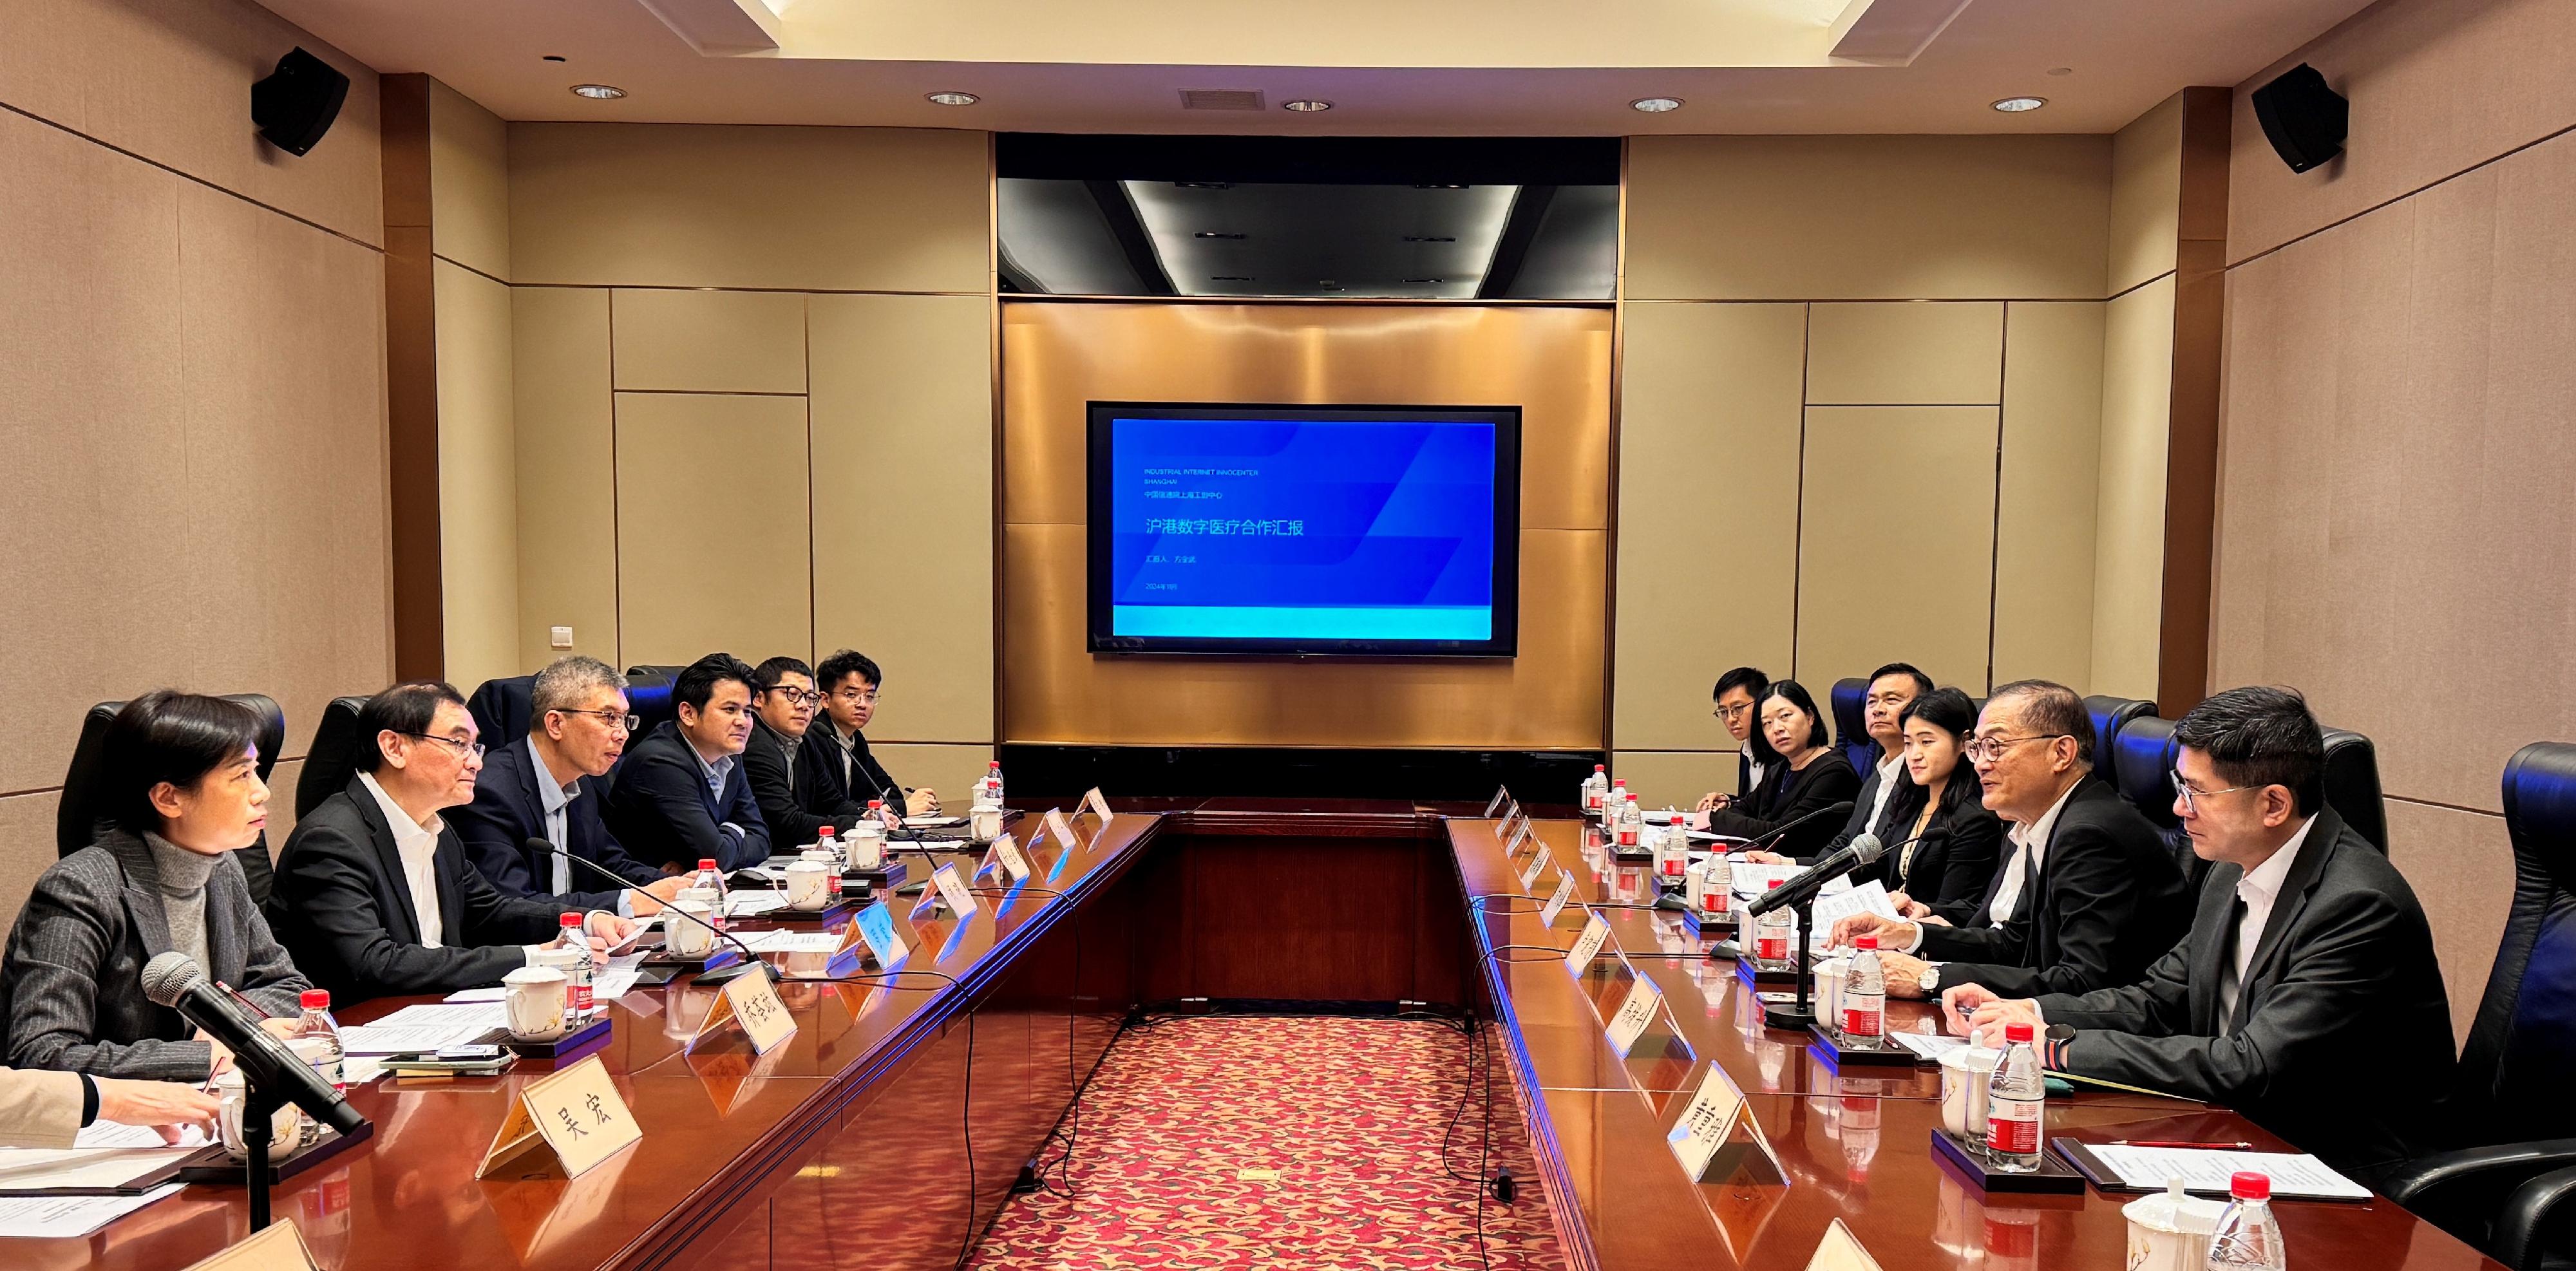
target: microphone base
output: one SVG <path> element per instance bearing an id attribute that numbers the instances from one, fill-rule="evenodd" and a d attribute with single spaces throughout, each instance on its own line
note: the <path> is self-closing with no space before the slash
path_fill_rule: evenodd
<path id="1" fill-rule="evenodd" d="M 1801 1010 L 1792 1005 L 1766 1006 L 1765 1021 L 1768 1028 L 1787 1031 L 1809 1031 L 1816 1025 L 1818 1018 L 1812 1010 Z"/>
<path id="2" fill-rule="evenodd" d="M 373 1135 L 373 1122 L 363 1120 L 352 1132 L 344 1133 L 327 1126 L 317 1141 L 290 1149 L 271 1146 L 268 1172 L 272 1183 L 281 1183 L 329 1161 Z M 180 1159 L 171 1181 L 215 1185 L 241 1186 L 249 1181 L 248 1162 L 232 1157 L 218 1141 Z"/>
<path id="3" fill-rule="evenodd" d="M 764 959 L 751 959 L 732 963 L 697 975 L 692 982 L 698 985 L 712 987 L 719 987 L 746 974 L 756 973 L 766 976 L 770 974 L 770 967 Z"/>

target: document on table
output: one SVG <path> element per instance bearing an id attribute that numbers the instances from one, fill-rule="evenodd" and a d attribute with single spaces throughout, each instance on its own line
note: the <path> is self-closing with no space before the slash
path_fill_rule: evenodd
<path id="1" fill-rule="evenodd" d="M 182 1190 L 185 1184 L 172 1183 L 137 1196 L 0 1198 L 0 1238 L 74 1238 L 86 1236 L 111 1222 Z"/>
<path id="2" fill-rule="evenodd" d="M 1730 862 L 1729 879 L 1731 890 L 1742 896 L 1757 897 L 1767 891 L 1773 879 L 1785 883 L 1807 872 L 1808 866 L 1792 864 L 1770 865 L 1748 863 L 1735 860 Z M 1838 876 L 1824 884 L 1820 890 L 1817 905 L 1818 919 L 1822 921 L 1823 897 L 1837 895 L 1853 888 L 1847 876 Z"/>
<path id="3" fill-rule="evenodd" d="M 56 1189 L 102 1190 L 129 1187 L 205 1146 L 202 1133 L 191 1129 L 179 1145 L 166 1144 L 153 1128 L 101 1121 L 79 1131 L 72 1149 L 0 1149 L 0 1192 L 29 1192 Z"/>
<path id="4" fill-rule="evenodd" d="M 382 1055 L 401 1051 L 430 1050 L 472 1043 L 491 1031 L 507 1026 L 507 1008 L 504 1002 L 468 1002 L 412 1005 L 373 1023 L 342 1028 L 343 1047 L 348 1054 Z"/>
<path id="5" fill-rule="evenodd" d="M 758 891 L 730 895 L 727 907 L 727 916 L 738 917 L 758 916 L 786 906 L 787 898 L 783 891 Z"/>
<path id="6" fill-rule="evenodd" d="M 1887 1039 L 1927 1061 L 1937 1062 L 1944 1054 L 1969 1045 L 1969 1039 L 1938 1034 L 1898 1031 L 1887 1033 Z"/>
<path id="7" fill-rule="evenodd" d="M 1846 885 L 1838 891 L 1829 886 L 1812 904 L 1813 923 L 1809 930 L 1811 949 L 1820 950 L 1825 947 L 1836 924 L 1842 918 L 1861 913 L 1873 914 L 1895 921 L 1899 916 L 1883 884 L 1876 880 L 1857 886 L 1850 886 L 1846 880 L 1837 879 Z"/>
<path id="8" fill-rule="evenodd" d="M 947 815 L 945 816 L 906 816 L 903 820 L 904 827 L 909 829 L 942 828 L 964 825 L 967 819 L 963 816 Z"/>
<path id="9" fill-rule="evenodd" d="M 830 953 L 842 948 L 842 937 L 838 932 L 778 929 L 749 933 L 743 937 L 743 942 L 753 953 Z"/>
<path id="10" fill-rule="evenodd" d="M 2103 1185 L 2138 1191 L 2161 1191 L 2170 1179 L 2181 1177 L 2187 1190 L 2197 1195 L 2228 1196 L 2232 1175 L 2240 1170 L 2264 1173 L 2271 1179 L 2274 1198 L 2338 1200 L 2367 1200 L 2370 1191 L 2323 1164 L 2314 1155 L 2125 1146 L 2060 1139 L 2059 1143 L 2077 1149 L 2101 1167 Z"/>

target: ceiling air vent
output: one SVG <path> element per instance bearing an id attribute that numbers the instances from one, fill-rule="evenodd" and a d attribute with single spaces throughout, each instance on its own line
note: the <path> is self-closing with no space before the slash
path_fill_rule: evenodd
<path id="1" fill-rule="evenodd" d="M 1263 94 L 1256 90 L 1180 90 L 1180 94 L 1183 110 L 1246 111 L 1258 112 L 1264 109 Z"/>

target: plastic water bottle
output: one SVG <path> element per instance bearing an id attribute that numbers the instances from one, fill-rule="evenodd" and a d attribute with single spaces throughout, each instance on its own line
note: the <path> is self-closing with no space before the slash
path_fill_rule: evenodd
<path id="1" fill-rule="evenodd" d="M 1617 778 L 1612 780 L 1611 786 L 1605 797 L 1603 820 L 1607 826 L 1624 807 L 1625 802 L 1629 795 L 1624 778 Z"/>
<path id="2" fill-rule="evenodd" d="M 1605 765 L 1596 764 L 1593 774 L 1582 783 L 1582 808 L 1588 814 L 1598 815 L 1603 811 L 1609 787 Z"/>
<path id="3" fill-rule="evenodd" d="M 565 1023 L 568 1030 L 575 1029 L 585 1022 L 592 1008 L 596 963 L 584 929 L 584 914 L 567 912 L 560 915 L 560 946 L 577 954 L 566 971 Z"/>
<path id="4" fill-rule="evenodd" d="M 1845 975 L 1840 998 L 1842 1016 L 1839 1025 L 1843 1045 L 1854 1049 L 1880 1049 L 1884 1044 L 1884 1018 L 1885 982 L 1876 935 L 1863 935 L 1854 939 L 1855 950 Z"/>
<path id="5" fill-rule="evenodd" d="M 1790 960 L 1793 935 L 1793 916 L 1788 906 L 1782 906 L 1763 914 L 1758 921 L 1756 932 L 1756 957 L 1759 962 L 1784 963 Z M 1774 879 L 1768 883 L 1768 889 L 1777 889 L 1784 880 Z"/>
<path id="6" fill-rule="evenodd" d="M 288 1046 L 315 1069 L 317 1075 L 335 1090 L 345 1093 L 346 1087 L 344 1071 L 345 1046 L 338 1025 L 329 1010 L 329 996 L 326 989 L 303 989 L 299 998 L 301 1014 Z M 309 1144 L 319 1140 L 323 1129 L 320 1122 L 308 1117 L 303 1120 L 302 1141 Z"/>
<path id="7" fill-rule="evenodd" d="M 2234 1173 L 2231 1180 L 2231 1201 L 2215 1223 L 2205 1271 L 2285 1271 L 2287 1260 L 2282 1236 L 2269 1207 L 2270 1179 L 2264 1173 L 2245 1171 Z"/>
<path id="8" fill-rule="evenodd" d="M 815 845 L 816 850 L 827 851 L 833 854 L 836 861 L 845 859 L 843 846 L 837 836 L 835 826 L 828 824 L 824 824 L 818 828 L 818 839 Z"/>
<path id="9" fill-rule="evenodd" d="M 1667 808 L 1668 822 L 1657 839 L 1654 860 L 1659 883 L 1670 886 L 1682 886 L 1688 865 L 1689 841 L 1687 827 L 1681 815 L 1675 810 Z"/>
<path id="10" fill-rule="evenodd" d="M 1647 848 L 1644 836 L 1645 829 L 1642 811 L 1633 793 L 1623 793 L 1619 803 L 1619 818 L 1617 830 L 1617 843 L 1622 852 L 1631 854 Z"/>
<path id="11" fill-rule="evenodd" d="M 719 931 L 726 929 L 729 891 L 723 872 L 714 858 L 702 858 L 699 862 L 689 890 L 694 891 L 711 907 L 710 925 Z"/>
<path id="12" fill-rule="evenodd" d="M 987 773 L 977 787 L 976 801 L 1000 805 L 1003 798 L 1003 777 L 998 760 L 989 762 Z"/>
<path id="13" fill-rule="evenodd" d="M 1702 890 L 1695 907 L 1704 919 L 1717 919 L 1731 912 L 1732 890 L 1730 858 L 1726 852 L 1721 850 L 1712 852 L 1701 874 Z"/>
<path id="14" fill-rule="evenodd" d="M 2045 1095 L 2041 1065 L 2033 1043 L 2035 1032 L 2031 1023 L 2018 1022 L 2006 1024 L 2006 1047 L 1992 1074 L 1989 1090 L 1987 1158 L 1991 1168 L 2008 1173 L 2034 1172 L 2039 1168 Z"/>

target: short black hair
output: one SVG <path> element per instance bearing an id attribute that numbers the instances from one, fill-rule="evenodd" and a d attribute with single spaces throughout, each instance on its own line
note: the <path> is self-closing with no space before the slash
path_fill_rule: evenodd
<path id="1" fill-rule="evenodd" d="M 1874 684 L 1876 680 L 1893 675 L 1908 675 L 1915 683 L 1915 693 L 1918 698 L 1933 692 L 1936 686 L 1932 679 L 1913 665 L 1902 662 L 1892 662 L 1881 666 L 1871 673 L 1867 683 Z"/>
<path id="2" fill-rule="evenodd" d="M 1764 702 L 1775 697 L 1787 700 L 1809 718 L 1811 727 L 1809 747 L 1829 745 L 1830 737 L 1827 726 L 1810 693 L 1794 679 L 1784 679 L 1771 683 L 1762 698 Z M 1757 720 L 1755 735 L 1763 735 Z"/>
<path id="3" fill-rule="evenodd" d="M 872 687 L 883 688 L 883 679 L 878 664 L 866 656 L 853 650 L 845 649 L 835 652 L 824 659 L 818 668 L 817 689 L 827 694 L 835 692 L 843 680 L 854 674 L 860 676 Z"/>
<path id="4" fill-rule="evenodd" d="M 1933 689 L 1912 700 L 1900 714 L 1900 724 L 1908 724 L 1919 719 L 1947 733 L 1961 744 L 1973 733 L 1978 715 L 1974 702 L 1963 690 L 1953 687 Z M 1899 786 L 1889 801 L 1889 823 L 1906 825 L 1921 812 L 1925 798 L 1922 788 L 1913 781 L 1910 768 L 1899 769 Z M 1982 790 L 1962 759 L 1944 788 L 1940 812 L 1947 813 L 1971 803 L 1981 802 Z"/>
<path id="5" fill-rule="evenodd" d="M 748 664 L 728 653 L 716 652 L 704 656 L 684 668 L 674 682 L 673 691 L 674 710 L 683 705 L 702 713 L 717 686 L 726 680 L 739 681 L 749 688 L 753 686 L 756 672 Z"/>
<path id="6" fill-rule="evenodd" d="M 814 671 L 804 660 L 788 655 L 781 655 L 767 659 L 754 668 L 749 684 L 755 693 L 766 693 L 780 684 L 784 675 L 792 673 L 814 679 Z"/>
<path id="7" fill-rule="evenodd" d="M 425 680 L 396 684 L 371 697 L 358 713 L 358 732 L 361 742 L 353 761 L 358 772 L 371 773 L 380 769 L 385 757 L 380 737 L 385 731 L 407 736 L 426 735 L 441 704 L 452 703 L 463 708 L 467 701 L 451 683 Z"/>
<path id="8" fill-rule="evenodd" d="M 2172 738 L 2177 745 L 2206 753 L 2220 778 L 2237 787 L 2283 786 L 2291 792 L 2299 815 L 2312 815 L 2324 805 L 2323 783 L 2325 751 L 2322 729 L 2300 693 L 2288 688 L 2249 686 L 2225 690 L 2197 704 L 2176 723 Z"/>
<path id="9" fill-rule="evenodd" d="M 1721 698 L 1730 690 L 1740 688 L 1758 703 L 1765 695 L 1771 684 L 1769 677 L 1760 669 L 1748 666 L 1739 666 L 1725 672 L 1718 678 L 1712 693 L 1712 701 Z"/>
<path id="10" fill-rule="evenodd" d="M 164 688 L 127 701 L 111 720 L 102 753 L 107 786 L 106 813 L 120 828 L 137 835 L 161 830 L 161 818 L 149 799 L 151 790 L 163 782 L 184 790 L 255 747 L 261 722 L 249 707 L 221 698 Z"/>
<path id="11" fill-rule="evenodd" d="M 2037 736 L 2069 736 L 2076 741 L 2078 762 L 2090 769 L 2095 763 L 2095 732 L 2092 717 L 2081 696 L 2072 689 L 2056 682 L 2032 679 L 2011 682 L 1995 689 L 1989 700 L 1989 705 L 2008 697 L 2024 697 L 2028 699 L 2021 707 L 2026 723 Z"/>

